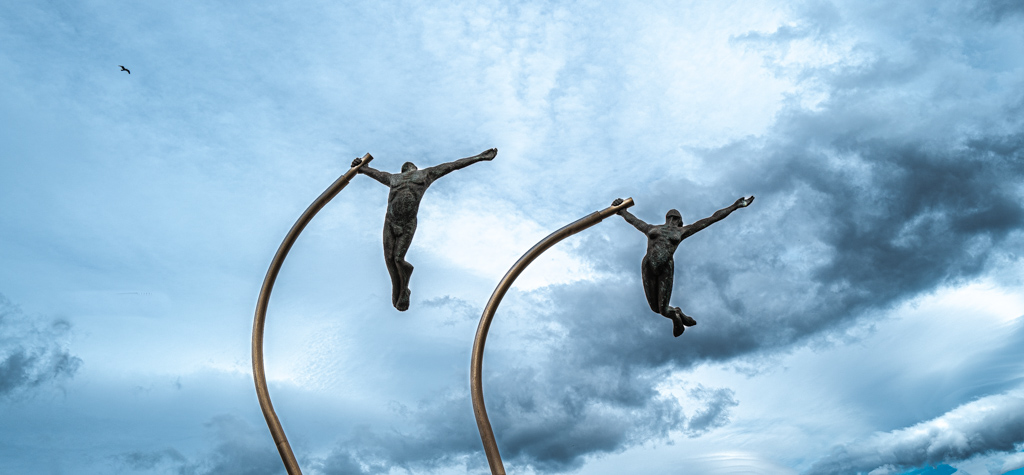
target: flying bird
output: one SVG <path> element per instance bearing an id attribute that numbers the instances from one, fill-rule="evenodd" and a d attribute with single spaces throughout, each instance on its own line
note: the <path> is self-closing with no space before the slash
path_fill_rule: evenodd
<path id="1" fill-rule="evenodd" d="M 129 70 L 122 65 L 119 65 L 122 71 L 125 71 L 129 73 L 127 74 L 130 74 L 130 70 Z"/>

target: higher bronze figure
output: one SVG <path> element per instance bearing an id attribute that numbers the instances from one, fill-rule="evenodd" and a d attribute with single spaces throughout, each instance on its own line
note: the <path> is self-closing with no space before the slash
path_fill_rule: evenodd
<path id="1" fill-rule="evenodd" d="M 746 207 L 755 199 L 752 195 L 748 198 L 740 198 L 731 206 L 717 211 L 710 217 L 699 220 L 690 225 L 684 225 L 680 213 L 674 209 L 668 210 L 665 225 L 651 225 L 639 219 L 624 209 L 618 212 L 625 220 L 647 236 L 648 240 L 647 252 L 642 261 L 642 280 L 646 297 L 652 310 L 673 321 L 673 334 L 676 338 L 683 333 L 686 326 L 693 326 L 697 324 L 693 318 L 683 313 L 679 307 L 671 307 L 669 303 L 673 286 L 674 268 L 673 255 L 681 241 L 712 224 L 724 218 L 737 209 Z M 615 199 L 612 206 L 620 205 L 623 200 Z"/>
<path id="2" fill-rule="evenodd" d="M 392 174 L 364 166 L 358 171 L 389 187 L 388 203 L 383 232 L 383 242 L 386 265 L 392 280 L 392 303 L 397 310 L 404 311 L 408 309 L 410 300 L 410 290 L 408 286 L 413 267 L 405 258 L 417 226 L 417 214 L 419 205 L 425 191 L 435 180 L 451 172 L 481 161 L 490 161 L 497 155 L 497 149 L 493 148 L 475 156 L 461 159 L 420 170 L 411 162 L 404 163 L 400 174 Z M 352 162 L 353 168 L 362 162 L 358 158 Z"/>

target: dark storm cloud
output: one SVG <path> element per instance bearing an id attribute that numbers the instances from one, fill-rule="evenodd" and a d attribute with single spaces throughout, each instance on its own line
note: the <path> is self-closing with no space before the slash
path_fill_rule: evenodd
<path id="1" fill-rule="evenodd" d="M 587 455 L 613 452 L 633 444 L 664 439 L 670 430 L 683 430 L 694 438 L 727 423 L 729 409 L 737 404 L 730 389 L 698 386 L 688 394 L 698 403 L 685 409 L 694 413 L 688 422 L 677 400 L 653 393 L 653 382 L 631 386 L 640 377 L 623 374 L 622 368 L 596 368 L 597 374 L 583 375 L 575 368 L 550 362 L 545 368 L 558 368 L 558 374 L 544 375 L 533 369 L 517 368 L 488 379 L 485 388 L 489 414 L 506 465 L 523 471 L 528 467 L 541 472 L 562 472 L 579 468 Z M 414 472 L 463 462 L 483 469 L 487 466 L 467 393 L 446 396 L 408 412 L 417 425 L 412 428 L 385 430 L 362 428 L 331 455 L 317 464 L 318 469 L 331 474 L 377 474 L 400 468 Z M 661 374 L 644 377 L 652 380 Z"/>
<path id="2" fill-rule="evenodd" d="M 62 341 L 70 329 L 70 323 L 61 319 L 52 320 L 47 324 L 41 324 L 25 314 L 0 293 L 0 397 L 13 394 L 25 389 L 36 387 L 48 382 L 69 378 L 73 376 L 81 364 L 81 360 L 70 353 Z"/>
<path id="3" fill-rule="evenodd" d="M 877 33 L 870 19 L 821 1 L 806 11 L 806 21 L 781 32 L 749 36 L 769 49 L 767 61 L 782 61 L 790 42 L 802 39 L 837 45 L 836 31 L 871 25 L 847 61 L 800 71 L 801 80 L 824 91 L 825 100 L 810 108 L 791 101 L 765 136 L 743 139 L 719 148 L 690 151 L 702 160 L 706 176 L 670 176 L 639 189 L 633 213 L 652 224 L 661 224 L 666 210 L 678 207 L 687 223 L 708 216 L 743 195 L 757 195 L 755 203 L 685 241 L 677 251 L 674 302 L 699 321 L 680 338 L 672 338 L 670 321 L 649 311 L 638 276 L 646 238 L 615 216 L 578 247 L 600 269 L 621 277 L 556 286 L 507 297 L 502 308 L 527 308 L 517 318 L 527 318 L 537 328 L 555 322 L 559 330 L 532 336 L 531 351 L 541 351 L 530 369 L 505 367 L 486 374 L 485 391 L 498 442 L 507 461 L 544 472 L 571 470 L 586 456 L 614 452 L 679 431 L 694 436 L 728 423 L 728 410 L 737 404 L 728 388 L 696 391 L 701 407 L 684 407 L 658 389 L 669 372 L 707 362 L 726 362 L 842 337 L 851 327 L 872 324 L 867 318 L 915 296 L 981 275 L 993 254 L 1019 252 L 1024 218 L 1020 185 L 1024 180 L 1024 133 L 1020 113 L 1024 98 L 1012 85 L 995 86 L 996 73 L 969 61 L 973 45 L 949 40 L 950 35 L 971 35 L 988 21 L 961 11 L 905 8 L 893 14 L 922 27 L 901 29 L 892 36 Z M 457 397 L 444 406 L 427 406 L 414 414 L 423 427 L 403 444 L 389 438 L 379 439 L 382 450 L 371 455 L 345 450 L 338 464 L 367 459 L 386 467 L 449 462 L 466 453 L 482 458 L 471 420 L 437 430 L 428 428 L 452 414 L 469 413 L 468 401 Z M 497 347 L 489 351 L 515 353 L 518 349 Z M 777 68 L 786 75 L 791 66 Z"/>
<path id="4" fill-rule="evenodd" d="M 698 411 L 688 420 L 685 432 L 689 437 L 697 437 L 713 429 L 726 425 L 729 421 L 729 409 L 740 404 L 735 400 L 733 391 L 726 388 L 711 389 L 699 384 L 697 387 L 689 391 L 690 397 L 705 403 L 704 407 Z"/>

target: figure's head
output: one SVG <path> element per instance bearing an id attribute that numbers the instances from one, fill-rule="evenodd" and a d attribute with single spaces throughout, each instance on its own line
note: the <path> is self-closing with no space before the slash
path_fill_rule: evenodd
<path id="1" fill-rule="evenodd" d="M 402 165 L 401 172 L 403 173 L 411 171 L 414 171 L 418 169 L 412 162 L 406 162 Z"/>
<path id="2" fill-rule="evenodd" d="M 681 215 L 679 211 L 675 209 L 670 209 L 666 214 L 666 224 L 670 224 L 676 226 L 683 226 L 683 221 Z"/>

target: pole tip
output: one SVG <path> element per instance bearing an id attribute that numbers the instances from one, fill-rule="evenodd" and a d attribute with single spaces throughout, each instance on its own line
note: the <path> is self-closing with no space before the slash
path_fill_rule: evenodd
<path id="1" fill-rule="evenodd" d="M 606 218 L 634 205 L 634 202 L 632 198 L 626 198 L 621 203 L 617 205 L 613 205 L 603 210 L 598 212 L 602 219 Z"/>

